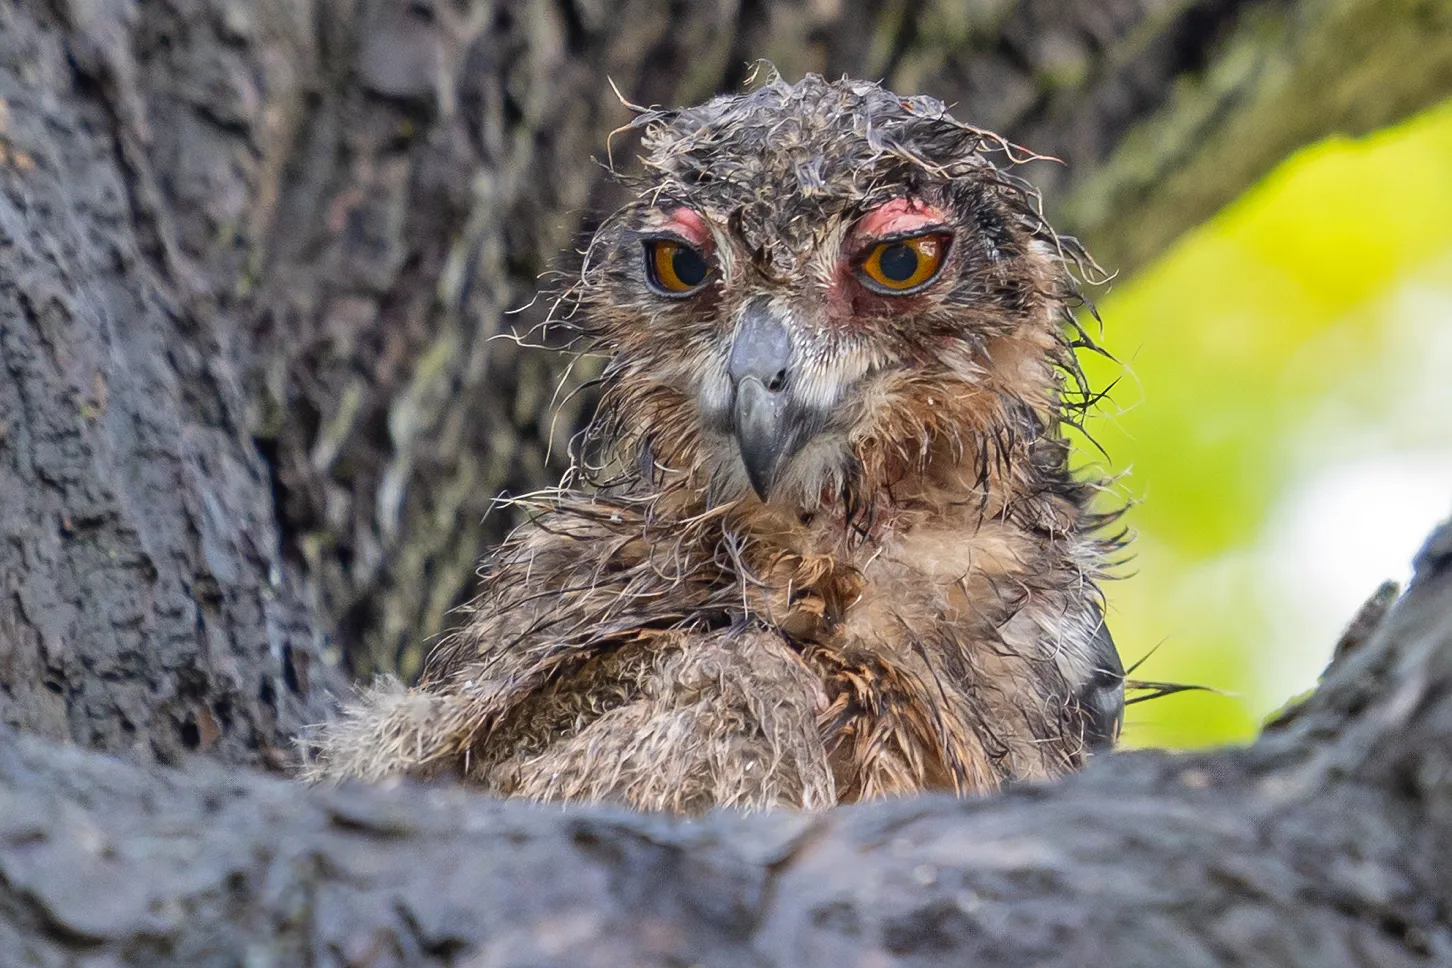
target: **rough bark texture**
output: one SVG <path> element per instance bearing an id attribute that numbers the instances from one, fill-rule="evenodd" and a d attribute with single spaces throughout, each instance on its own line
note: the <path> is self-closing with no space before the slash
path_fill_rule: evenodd
<path id="1" fill-rule="evenodd" d="M 205 764 L 185 774 L 5 736 L 0 744 L 0 949 L 7 964 L 141 966 L 335 965 L 578 966 L 974 966 L 1388 968 L 1452 963 L 1452 531 L 1450 522 L 1424 550 L 1413 586 L 1364 642 L 1346 647 L 1316 694 L 1248 749 L 1190 756 L 1142 753 L 1104 756 L 1080 777 L 969 803 L 938 797 L 881 803 L 822 814 L 717 815 L 693 824 L 599 810 L 563 811 L 442 788 L 302 790 L 281 780 Z"/>
<path id="2" fill-rule="evenodd" d="M 123 0 L 20 0 L 0 6 L 0 368 L 0 683 L 4 720 L 28 730 L 169 761 L 196 747 L 235 762 L 274 759 L 298 724 L 321 717 L 339 654 L 352 671 L 416 666 L 424 643 L 473 584 L 473 562 L 510 522 L 485 515 L 496 492 L 530 488 L 557 474 L 583 402 L 550 408 L 564 360 L 491 338 L 538 316 L 503 314 L 529 302 L 543 273 L 614 196 L 589 157 L 627 117 L 604 83 L 608 75 L 635 102 L 691 102 L 741 81 L 751 57 L 772 57 L 786 74 L 854 72 L 958 102 L 958 114 L 1070 163 L 1035 165 L 1065 228 L 1084 232 L 1108 267 L 1130 270 L 1308 138 L 1387 123 L 1452 91 L 1452 5 L 1444 0 L 1000 0 L 923 2 L 487 0 L 183 0 L 135 5 Z"/>
<path id="3" fill-rule="evenodd" d="M 69 26 L 47 9 L 9 4 L 0 7 L 0 641 L 0 719 L 23 729 L 96 747 L 174 762 L 186 749 L 209 749 L 230 760 L 281 761 L 290 730 L 325 711 L 314 690 L 330 672 L 319 663 L 319 638 L 298 568 L 281 558 L 267 463 L 255 445 L 245 372 L 233 319 L 220 310 L 212 286 L 227 274 L 222 251 L 194 251 L 201 229 L 182 218 L 173 193 L 227 192 L 228 153 L 245 154 L 218 122 L 205 136 L 188 130 L 191 116 L 144 86 L 151 76 L 130 53 L 143 31 L 129 5 L 69 7 Z M 163 173 L 157 162 L 184 141 L 195 154 Z M 209 71 L 199 67 L 164 82 L 185 90 L 202 83 Z M 204 183 L 187 185 L 189 170 Z"/>
<path id="4" fill-rule="evenodd" d="M 607 74 L 635 102 L 689 102 L 740 82 L 750 57 L 772 57 L 786 74 L 854 72 L 958 102 L 958 114 L 1070 163 L 1035 167 L 1065 228 L 1083 232 L 1110 268 L 1133 269 L 1303 141 L 1390 122 L 1452 90 L 1452 4 L 1430 0 L 944 0 L 940 2 L 337 0 L 15 0 L 0 5 L 0 694 L 0 861 L 0 963 L 32 965 L 555 964 L 1452 965 L 1452 531 L 1430 545 L 1417 585 L 1365 645 L 1347 650 L 1321 692 L 1249 750 L 1189 757 L 1114 755 L 1068 783 L 973 803 L 915 800 L 818 816 L 719 817 L 694 826 L 600 811 L 561 813 L 439 789 L 308 791 L 237 766 L 279 764 L 298 725 L 321 718 L 341 672 L 410 664 L 472 582 L 473 561 L 509 522 L 481 519 L 498 490 L 532 487 L 557 470 L 582 404 L 549 408 L 563 361 L 490 338 L 538 315 L 507 316 L 613 195 L 587 157 L 626 116 L 604 85 Z"/>

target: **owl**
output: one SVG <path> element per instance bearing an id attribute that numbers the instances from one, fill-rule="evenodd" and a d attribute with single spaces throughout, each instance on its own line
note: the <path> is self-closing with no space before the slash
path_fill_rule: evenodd
<path id="1" fill-rule="evenodd" d="M 1009 169 L 1021 159 L 1013 145 L 954 119 L 936 99 L 899 96 L 874 83 L 809 76 L 794 85 L 774 76 L 755 89 L 679 110 L 635 109 L 644 158 L 623 206 L 598 227 L 559 314 L 605 356 L 600 404 L 571 477 L 559 488 L 514 500 L 528 518 L 488 560 L 465 627 L 434 650 L 416 687 L 380 681 L 311 738 L 310 776 L 321 779 L 454 776 L 494 794 L 548 801 L 602 801 L 691 815 L 714 807 L 807 808 L 932 790 L 971 795 L 1071 772 L 1116 740 L 1124 706 L 1124 671 L 1104 622 L 1098 586 L 1119 543 L 1096 499 L 1102 483 L 1072 474 L 1067 431 L 1092 402 L 1075 354 L 1091 343 L 1072 313 L 1082 303 L 1073 270 L 1093 263 L 1044 221 L 1035 192 Z"/>

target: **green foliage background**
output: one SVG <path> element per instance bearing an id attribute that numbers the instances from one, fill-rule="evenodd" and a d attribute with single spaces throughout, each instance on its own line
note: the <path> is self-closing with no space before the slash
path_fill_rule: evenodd
<path id="1" fill-rule="evenodd" d="M 1331 140 L 1299 152 L 1223 213 L 1185 238 L 1159 262 L 1098 300 L 1104 323 L 1102 342 L 1118 361 L 1085 360 L 1096 387 L 1117 379 L 1110 401 L 1089 427 L 1135 505 L 1126 519 L 1137 534 L 1124 580 L 1110 583 L 1110 622 L 1127 664 L 1152 652 L 1135 677 L 1207 684 L 1225 694 L 1185 694 L 1132 706 L 1124 737 L 1128 744 L 1190 746 L 1249 739 L 1267 714 L 1314 684 L 1340 628 L 1382 577 L 1404 578 L 1420 538 L 1452 509 L 1452 105 L 1451 101 L 1402 125 L 1362 140 Z"/>

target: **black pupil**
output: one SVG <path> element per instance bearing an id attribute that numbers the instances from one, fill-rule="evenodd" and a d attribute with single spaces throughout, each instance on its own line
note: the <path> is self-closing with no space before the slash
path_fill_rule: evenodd
<path id="1" fill-rule="evenodd" d="M 708 268 L 706 263 L 702 256 L 694 250 L 684 246 L 676 246 L 672 255 L 671 267 L 676 277 L 682 285 L 693 288 L 703 282 L 707 274 Z"/>
<path id="2" fill-rule="evenodd" d="M 878 262 L 880 271 L 883 277 L 894 282 L 904 282 L 912 278 L 919 268 L 919 255 L 912 247 L 903 243 L 895 243 L 888 246 L 880 253 Z"/>

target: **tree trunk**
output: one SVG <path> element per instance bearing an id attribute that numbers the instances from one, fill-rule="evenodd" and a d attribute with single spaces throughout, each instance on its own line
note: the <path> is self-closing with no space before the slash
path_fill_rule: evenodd
<path id="1" fill-rule="evenodd" d="M 719 817 L 700 825 L 492 803 L 453 790 L 311 792 L 234 767 L 284 765 L 298 726 L 322 718 L 350 671 L 413 667 L 450 606 L 470 593 L 474 561 L 510 522 L 485 515 L 496 492 L 532 488 L 557 473 L 588 401 L 550 405 L 567 366 L 560 356 L 492 338 L 538 320 L 536 279 L 619 197 L 588 158 L 629 115 L 608 91 L 608 76 L 632 102 L 688 103 L 741 83 L 754 56 L 771 57 L 785 74 L 853 72 L 957 102 L 956 113 L 1069 163 L 1032 166 L 1062 227 L 1084 234 L 1109 268 L 1134 269 L 1305 140 L 1387 123 L 1452 91 L 1452 3 L 1429 0 L 1006 0 L 860 3 L 704 0 L 263 0 L 13 0 L 0 6 L 0 717 L 0 842 L 0 951 L 26 965 L 426 964 L 911 964 L 1452 964 L 1447 865 L 1452 828 L 1451 534 L 1425 556 L 1420 585 L 1368 647 L 1350 653 L 1315 699 L 1250 750 L 1193 757 L 1115 755 L 1073 781 L 975 803 L 917 800 L 819 816 Z M 66 743 L 192 768 L 180 775 L 64 748 Z"/>
<path id="2" fill-rule="evenodd" d="M 284 781 L 204 764 L 189 773 L 140 769 L 106 757 L 5 736 L 0 744 L 0 946 L 9 964 L 229 968 L 240 965 L 424 966 L 873 966 L 1284 968 L 1404 968 L 1452 964 L 1452 532 L 1451 521 L 1425 549 L 1409 594 L 1361 641 L 1344 647 L 1317 693 L 1248 749 L 1184 756 L 1144 752 L 1101 756 L 1082 776 L 971 802 L 935 797 L 883 802 L 818 814 L 715 815 L 693 823 L 598 809 L 559 810 L 437 786 L 303 790 Z"/>
<path id="3" fill-rule="evenodd" d="M 298 724 L 324 715 L 324 694 L 341 686 L 334 659 L 353 672 L 416 668 L 427 640 L 472 588 L 474 562 L 511 522 L 488 511 L 497 492 L 531 489 L 557 475 L 588 400 L 552 407 L 567 361 L 493 337 L 538 320 L 540 306 L 520 314 L 558 258 L 618 196 L 589 158 L 629 116 L 608 90 L 608 77 L 634 102 L 688 103 L 740 84 L 750 57 L 767 55 L 792 77 L 808 69 L 876 76 L 957 102 L 957 114 L 1068 162 L 1033 166 L 1065 228 L 1084 232 L 1110 268 L 1131 269 L 1226 201 L 1290 149 L 1315 136 L 1382 125 L 1452 90 L 1452 4 L 1442 0 L 1211 0 L 1165 5 L 1117 0 L 874 3 L 430 0 L 178 0 L 134 5 L 122 0 L 19 0 L 0 8 L 0 354 L 8 380 L 0 388 L 0 581 L 0 683 L 8 692 L 4 720 L 55 737 L 166 760 L 197 747 L 231 760 L 277 759 Z"/>

